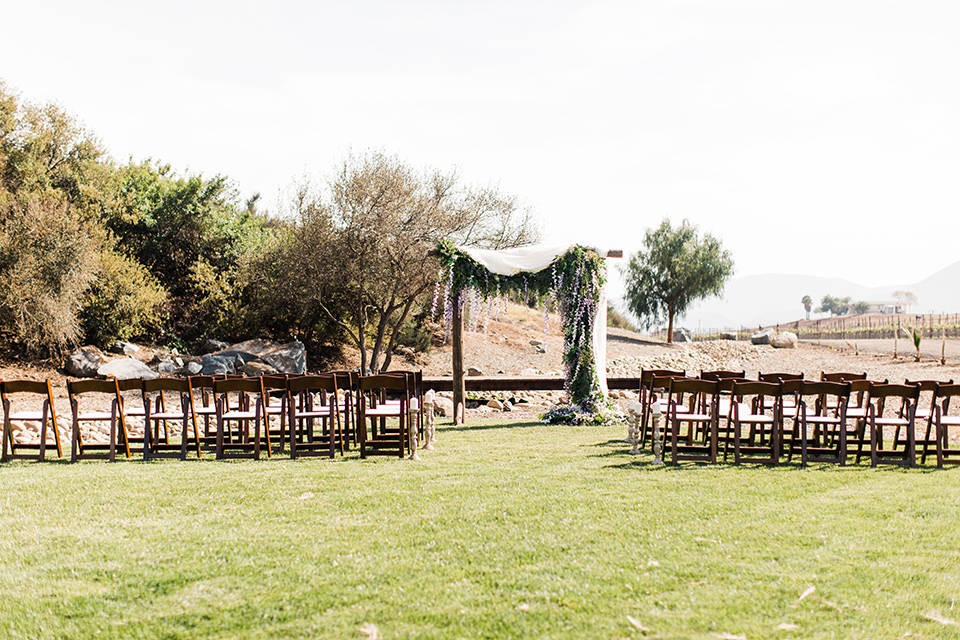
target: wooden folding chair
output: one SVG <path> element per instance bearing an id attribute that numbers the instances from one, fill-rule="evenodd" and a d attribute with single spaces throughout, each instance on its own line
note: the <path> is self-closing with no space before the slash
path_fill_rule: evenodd
<path id="1" fill-rule="evenodd" d="M 806 466 L 809 462 L 835 463 L 843 466 L 846 462 L 846 409 L 850 394 L 850 382 L 815 381 L 801 381 L 799 395 L 799 434 L 795 433 L 792 444 L 791 457 L 798 438 L 801 451 L 801 465 Z"/>
<path id="2" fill-rule="evenodd" d="M 652 437 L 652 427 L 650 420 L 653 403 L 656 402 L 662 416 L 666 417 L 669 404 L 668 399 L 669 379 L 674 377 L 685 378 L 685 371 L 681 371 L 662 369 L 645 369 L 641 371 L 639 396 L 638 400 L 641 406 L 640 432 L 637 445 L 642 448 L 645 444 L 648 438 Z M 685 407 L 681 406 L 677 410 L 685 410 Z"/>
<path id="3" fill-rule="evenodd" d="M 762 373 L 758 373 L 758 381 L 763 382 L 774 383 L 803 380 L 805 375 L 802 373 L 788 373 L 784 372 Z M 782 411 L 787 414 L 796 412 L 796 399 L 795 394 L 791 393 L 782 397 L 780 401 Z M 765 398 L 766 405 L 764 409 L 771 410 L 778 401 L 773 398 Z"/>
<path id="4" fill-rule="evenodd" d="M 287 386 L 289 375 L 264 375 L 259 377 L 262 386 L 261 395 L 264 404 L 263 411 L 266 426 L 271 434 L 271 438 L 276 446 L 276 452 L 281 454 L 284 450 L 287 433 L 288 408 L 287 403 L 288 395 Z M 273 429 L 273 422 L 277 423 L 277 428 Z"/>
<path id="5" fill-rule="evenodd" d="M 359 409 L 358 424 L 361 454 L 361 458 L 371 455 L 394 455 L 403 458 L 407 445 L 409 410 L 410 386 L 407 376 L 376 375 L 359 377 Z M 399 403 L 387 402 L 388 392 L 399 397 Z"/>
<path id="6" fill-rule="evenodd" d="M 290 432 L 290 450 L 291 458 L 302 456 L 327 456 L 333 459 L 338 444 L 341 455 L 344 455 L 344 438 L 337 399 L 337 382 L 334 374 L 301 376 L 288 380 L 286 405 L 288 409 Z"/>
<path id="7" fill-rule="evenodd" d="M 960 384 L 939 384 L 935 391 L 934 404 L 933 424 L 936 431 L 936 450 L 937 466 L 941 468 L 947 465 L 960 465 L 960 444 L 952 444 L 950 438 L 950 428 L 960 428 L 960 413 L 955 412 L 960 404 L 960 400 L 954 402 L 954 413 L 950 409 L 951 401 L 960 396 Z M 927 454 L 927 444 L 924 445 L 923 460 Z"/>
<path id="8" fill-rule="evenodd" d="M 15 460 L 27 460 L 44 461 L 49 437 L 49 430 L 52 434 L 58 458 L 62 458 L 63 454 L 54 401 L 50 381 L 14 380 L 2 380 L 0 384 L 0 397 L 3 407 L 3 421 L 2 450 L 0 450 L 0 462 Z M 39 439 L 36 443 L 30 442 L 18 442 L 13 436 L 12 421 L 40 422 Z M 39 401 L 41 409 L 23 407 L 36 407 Z"/>
<path id="9" fill-rule="evenodd" d="M 902 465 L 916 467 L 915 428 L 915 413 L 920 394 L 919 385 L 885 384 L 871 384 L 867 420 L 870 428 L 871 466 L 875 467 L 881 464 Z M 886 415 L 885 406 L 887 398 L 901 400 L 902 412 L 893 409 L 896 415 Z M 890 448 L 884 448 L 884 429 L 890 427 L 895 429 Z M 904 430 L 904 439 L 899 438 L 900 430 Z"/>
<path id="10" fill-rule="evenodd" d="M 732 394 L 736 401 L 732 404 L 731 417 L 734 445 L 734 463 L 739 464 L 746 461 L 773 465 L 779 464 L 781 449 L 780 439 L 782 402 L 782 383 L 776 383 L 755 381 L 738 381 L 733 383 Z M 745 427 L 749 429 L 747 445 L 743 443 L 743 431 Z M 767 401 L 774 400 L 772 410 L 766 410 Z"/>
<path id="11" fill-rule="evenodd" d="M 199 452 L 199 432 L 195 425 L 191 424 L 190 385 L 188 380 L 175 378 L 158 378 L 143 381 L 142 388 L 146 410 L 144 426 L 143 456 L 145 461 L 154 458 L 169 458 L 186 459 L 191 428 Z M 179 442 L 171 441 L 170 434 L 172 429 L 171 422 L 179 429 Z"/>
<path id="12" fill-rule="evenodd" d="M 119 397 L 118 414 L 123 428 L 123 432 L 129 434 L 135 429 L 137 421 L 144 421 L 146 410 L 144 404 L 141 378 L 133 378 L 129 379 L 117 379 L 116 383 Z M 142 441 L 138 442 L 137 438 L 133 436 L 130 443 L 130 453 L 142 453 Z"/>
<path id="13" fill-rule="evenodd" d="M 271 456 L 270 435 L 264 420 L 261 382 L 259 378 L 215 379 L 213 387 L 216 411 L 216 459 L 235 458 L 246 458 L 259 459 L 261 447 L 265 447 L 269 458 Z"/>
<path id="14" fill-rule="evenodd" d="M 920 398 L 917 403 L 915 417 L 915 424 L 927 424 L 923 437 L 915 441 L 915 446 L 919 449 L 922 445 L 921 464 L 925 464 L 928 450 L 931 446 L 936 447 L 936 435 L 933 425 L 934 409 L 937 401 L 936 390 L 938 386 L 953 384 L 953 380 L 944 381 L 930 380 L 920 380 L 912 381 L 906 378 L 904 385 L 918 385 L 920 389 Z M 902 418 L 906 406 L 905 402 L 901 407 L 899 412 Z"/>
<path id="15" fill-rule="evenodd" d="M 71 461 L 86 459 L 105 459 L 111 461 L 115 461 L 117 447 L 121 445 L 127 458 L 131 457 L 128 434 L 119 418 L 119 393 L 116 380 L 81 379 L 83 380 L 67 380 L 68 395 L 73 417 L 72 428 Z M 96 425 L 106 423 L 108 443 L 84 441 L 81 428 L 84 424 Z M 89 408 L 93 403 L 101 407 L 107 403 L 111 406 L 108 412 L 100 408 Z"/>
<path id="16" fill-rule="evenodd" d="M 720 382 L 682 378 L 671 378 L 669 383 L 667 422 L 669 426 L 672 458 L 673 463 L 685 460 L 715 463 L 717 459 L 718 442 Z M 680 409 L 685 396 L 687 400 L 686 412 Z"/>

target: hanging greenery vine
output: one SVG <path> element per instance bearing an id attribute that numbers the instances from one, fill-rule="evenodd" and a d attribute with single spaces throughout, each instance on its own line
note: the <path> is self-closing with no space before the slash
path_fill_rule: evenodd
<path id="1" fill-rule="evenodd" d="M 447 326 L 451 326 L 453 304 L 464 305 L 471 290 L 479 299 L 488 300 L 512 295 L 524 301 L 546 306 L 548 298 L 552 297 L 563 319 L 564 348 L 563 361 L 566 372 L 566 389 L 570 403 L 568 407 L 554 409 L 543 416 L 544 421 L 569 423 L 602 422 L 601 414 L 606 402 L 600 390 L 593 351 L 593 325 L 605 284 L 604 259 L 591 247 L 575 246 L 557 258 L 551 266 L 538 272 L 523 272 L 508 276 L 492 273 L 449 241 L 443 241 L 436 248 L 443 265 L 434 300 L 434 310 L 440 294 L 441 283 L 446 282 L 445 306 Z"/>

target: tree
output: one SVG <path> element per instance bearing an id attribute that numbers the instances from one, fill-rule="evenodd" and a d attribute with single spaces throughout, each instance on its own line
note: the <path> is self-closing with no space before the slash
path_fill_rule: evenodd
<path id="1" fill-rule="evenodd" d="M 893 291 L 892 295 L 897 301 L 900 308 L 898 311 L 902 313 L 908 313 L 910 304 L 916 304 L 918 300 L 917 296 L 913 292 L 901 290 Z"/>
<path id="2" fill-rule="evenodd" d="M 529 211 L 521 208 L 515 197 L 503 194 L 496 189 L 462 186 L 457 173 L 414 169 L 395 157 L 377 151 L 347 157 L 322 190 L 307 182 L 298 186 L 291 201 L 293 223 L 269 255 L 258 261 L 251 278 L 268 302 L 262 306 L 291 313 L 291 322 L 307 333 L 334 324 L 360 352 L 361 368 L 386 371 L 405 324 L 425 294 L 432 291 L 440 263 L 427 255 L 441 239 L 493 249 L 529 244 L 538 237 Z M 283 265 L 283 292 L 296 299 L 291 305 L 271 293 L 278 263 Z"/>
<path id="3" fill-rule="evenodd" d="M 806 319 L 810 320 L 810 315 L 812 307 L 812 298 L 808 295 L 804 295 L 801 301 L 803 305 L 806 313 Z"/>
<path id="4" fill-rule="evenodd" d="M 620 268 L 626 279 L 626 300 L 629 308 L 647 328 L 668 320 L 668 343 L 672 343 L 675 317 L 684 313 L 693 301 L 722 293 L 725 282 L 733 272 L 733 262 L 731 256 L 711 234 L 705 234 L 701 240 L 697 228 L 685 219 L 677 229 L 673 229 L 669 220 L 664 220 L 658 229 L 647 229 L 644 241 L 644 249 L 633 255 L 627 265 Z"/>
<path id="5" fill-rule="evenodd" d="M 851 306 L 852 311 L 856 314 L 864 314 L 868 312 L 870 308 L 870 303 L 865 301 L 858 301 Z"/>
<path id="6" fill-rule="evenodd" d="M 849 297 L 840 298 L 829 295 L 825 295 L 822 299 L 819 311 L 829 313 L 833 316 L 845 314 L 849 311 L 852 299 Z"/>

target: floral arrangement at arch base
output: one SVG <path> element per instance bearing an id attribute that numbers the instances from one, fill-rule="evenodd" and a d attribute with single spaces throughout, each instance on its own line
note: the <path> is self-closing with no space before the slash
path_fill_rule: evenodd
<path id="1" fill-rule="evenodd" d="M 604 424 L 622 421 L 622 416 L 600 390 L 593 352 L 593 326 L 605 283 L 604 260 L 595 249 L 576 245 L 560 256 L 547 268 L 537 272 L 524 272 L 507 276 L 493 273 L 447 240 L 437 244 L 436 251 L 442 262 L 441 275 L 435 292 L 434 311 L 440 295 L 441 282 L 446 282 L 445 307 L 448 328 L 452 322 L 453 304 L 465 305 L 468 290 L 487 300 L 513 295 L 529 302 L 535 302 L 545 308 L 551 297 L 563 318 L 565 384 L 569 404 L 556 407 L 539 416 L 542 422 L 554 424 Z"/>

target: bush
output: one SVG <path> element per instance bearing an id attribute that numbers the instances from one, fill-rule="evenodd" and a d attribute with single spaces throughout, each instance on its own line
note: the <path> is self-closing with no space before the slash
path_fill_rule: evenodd
<path id="1" fill-rule="evenodd" d="M 85 292 L 96 277 L 97 260 L 96 243 L 65 202 L 56 198 L 32 196 L 24 200 L 15 199 L 0 207 L 0 327 L 11 333 L 15 340 L 34 353 L 57 354 L 76 344 L 81 335 L 79 316 Z"/>
<path id="2" fill-rule="evenodd" d="M 623 314 L 618 311 L 613 305 L 608 302 L 607 313 L 607 326 L 617 328 L 624 329 L 636 332 L 637 330 L 636 326 Z"/>
<path id="3" fill-rule="evenodd" d="M 167 298 L 166 291 L 144 266 L 124 256 L 112 251 L 102 251 L 99 257 L 100 268 L 97 279 L 86 294 L 81 323 L 86 341 L 104 347 L 116 340 L 128 340 L 136 336 L 156 335 L 162 325 L 164 318 L 163 306 Z"/>

